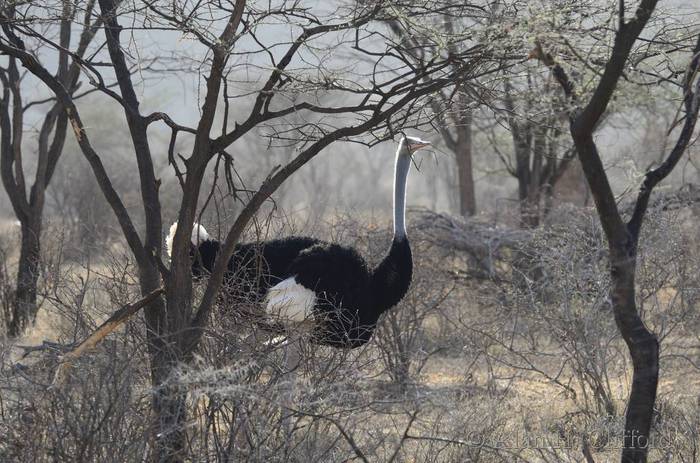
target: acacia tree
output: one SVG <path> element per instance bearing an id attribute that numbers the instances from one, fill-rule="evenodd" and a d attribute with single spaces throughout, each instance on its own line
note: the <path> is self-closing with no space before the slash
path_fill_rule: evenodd
<path id="1" fill-rule="evenodd" d="M 575 156 L 572 144 L 563 138 L 568 103 L 559 91 L 558 83 L 524 56 L 528 51 L 521 50 L 521 60 L 506 69 L 500 86 L 487 101 L 486 117 L 480 117 L 475 121 L 488 138 L 489 144 L 508 173 L 518 182 L 517 194 L 521 228 L 533 228 L 539 225 L 551 209 L 555 185 L 566 172 Z M 602 27 L 595 21 L 615 14 L 615 5 L 608 2 L 572 2 L 565 0 L 546 0 L 535 2 L 511 0 L 499 2 L 501 20 L 497 27 L 508 31 L 508 37 L 522 42 L 522 38 L 546 41 L 548 48 L 563 60 L 581 84 L 581 94 L 589 94 L 595 64 L 607 58 L 608 48 L 601 39 Z M 506 39 L 502 54 L 506 54 L 512 45 Z M 503 133 L 508 131 L 507 142 Z"/>
<path id="2" fill-rule="evenodd" d="M 414 18 L 400 16 L 388 22 L 391 31 L 397 37 L 402 49 L 414 66 L 420 68 L 429 63 L 435 55 L 459 56 L 461 48 L 482 40 L 475 25 L 480 21 L 496 22 L 497 15 L 493 14 L 479 4 L 459 4 L 438 2 L 430 6 L 437 12 L 435 20 L 429 23 L 418 24 Z M 439 131 L 444 144 L 453 154 L 457 168 L 457 192 L 460 215 L 473 216 L 477 209 L 473 169 L 472 142 L 473 108 L 474 81 L 462 81 L 457 85 L 436 93 L 436 97 L 431 102 L 431 108 L 436 118 L 435 125 Z M 457 60 L 453 65 L 459 65 Z"/>
<path id="3" fill-rule="evenodd" d="M 27 324 L 32 323 L 37 313 L 37 285 L 39 274 L 41 239 L 46 192 L 64 148 L 68 124 L 68 119 L 59 102 L 53 97 L 27 101 L 27 96 L 34 83 L 20 72 L 17 58 L 10 55 L 0 67 L 0 83 L 2 87 L 2 97 L 0 101 L 0 168 L 3 184 L 20 225 L 21 241 L 15 290 L 13 296 L 8 334 L 12 337 L 20 335 Z M 99 29 L 101 23 L 94 11 L 95 0 L 86 2 L 65 0 L 55 7 L 59 10 L 58 45 L 62 51 L 58 54 L 57 65 L 54 77 L 74 99 L 89 92 L 78 93 L 80 72 L 79 61 L 84 57 L 93 38 Z M 23 136 L 27 126 L 27 114 L 38 109 L 44 111 L 35 147 L 36 157 L 32 159 L 27 154 L 28 149 Z M 21 23 L 27 19 L 12 4 L 2 10 L 7 21 L 3 21 L 2 28 L 9 31 L 10 22 Z M 38 42 L 34 48 L 26 50 L 39 60 L 46 45 Z M 33 182 L 28 186 L 27 179 L 33 166 L 35 170 Z M 78 37 L 77 41 L 71 38 L 77 31 Z M 75 31 L 74 22 L 78 22 L 80 27 Z"/>
<path id="4" fill-rule="evenodd" d="M 574 151 L 563 146 L 560 139 L 562 130 L 559 115 L 564 109 L 557 101 L 557 96 L 547 81 L 542 83 L 542 88 L 535 91 L 537 76 L 533 76 L 526 70 L 527 89 L 521 93 L 517 106 L 514 97 L 515 90 L 510 78 L 505 80 L 503 96 L 505 115 L 512 142 L 512 155 L 506 155 L 497 151 L 507 170 L 518 181 L 518 197 L 520 208 L 520 225 L 524 228 L 536 228 L 547 214 L 552 202 L 553 189 L 568 167 L 574 155 Z"/>
<path id="5" fill-rule="evenodd" d="M 563 137 L 570 103 L 559 91 L 559 84 L 548 74 L 526 59 L 529 49 L 518 52 L 523 59 L 505 69 L 501 86 L 486 101 L 486 117 L 476 117 L 475 122 L 481 132 L 488 137 L 489 148 L 495 152 L 505 169 L 518 183 L 517 193 L 521 226 L 528 229 L 538 226 L 552 208 L 554 187 L 568 170 L 575 155 L 572 142 Z M 548 51 L 565 63 L 569 74 L 578 86 L 579 98 L 587 98 L 593 95 L 599 66 L 607 60 L 610 50 L 607 27 L 616 15 L 618 6 L 613 2 L 573 2 L 566 0 L 543 0 L 535 2 L 510 0 L 498 2 L 500 22 L 494 27 L 509 31 L 499 52 L 505 56 L 514 48 L 511 39 L 546 42 Z M 639 96 L 645 94 L 650 83 L 637 78 L 620 81 L 619 92 L 623 95 L 612 103 L 606 113 L 606 119 L 613 114 L 636 114 L 644 104 Z M 677 29 L 670 13 L 665 13 L 664 18 L 653 26 L 655 37 L 635 60 L 656 56 L 672 49 L 677 40 L 673 35 Z M 508 132 L 507 141 L 502 129 Z"/>
<path id="6" fill-rule="evenodd" d="M 627 407 L 621 457 L 622 462 L 646 462 L 659 374 L 659 342 L 655 334 L 646 327 L 636 305 L 635 283 L 636 263 L 642 225 L 653 189 L 672 172 L 691 141 L 700 109 L 700 36 L 693 49 L 690 64 L 682 75 L 682 119 L 677 122 L 681 127 L 675 144 L 663 161 L 645 174 L 630 218 L 625 221 L 619 208 L 593 136 L 612 99 L 621 78 L 631 60 L 635 67 L 650 58 L 648 54 L 630 59 L 634 45 L 647 24 L 657 4 L 657 0 L 642 0 L 631 18 L 627 18 L 624 1 L 619 2 L 613 48 L 591 97 L 585 102 L 579 100 L 573 83 L 563 66 L 559 63 L 538 44 L 533 54 L 549 67 L 571 104 L 569 112 L 570 132 L 597 210 L 602 227 L 608 242 L 611 282 L 610 298 L 617 327 L 629 350 L 633 368 L 633 376 Z M 667 79 L 677 77 L 674 71 Z"/>
<path id="7" fill-rule="evenodd" d="M 185 429 L 187 392 L 172 378 L 179 363 L 188 361 L 200 343 L 233 249 L 264 202 L 289 177 L 330 144 L 348 139 L 372 145 L 391 136 L 395 129 L 421 125 L 430 96 L 456 83 L 492 70 L 482 62 L 485 46 L 477 43 L 449 56 L 434 56 L 420 68 L 413 67 L 399 46 L 385 41 L 386 35 L 375 23 L 390 20 L 396 13 L 395 8 L 385 9 L 381 2 L 349 7 L 313 8 L 294 2 L 283 2 L 261 9 L 242 0 L 230 3 L 150 1 L 129 10 L 110 0 L 99 0 L 112 76 L 103 76 L 96 60 L 70 55 L 80 64 L 96 88 L 123 107 L 134 150 L 140 182 L 145 229 L 141 237 L 90 140 L 90 133 L 69 90 L 27 50 L 24 39 L 42 40 L 46 38 L 29 24 L 18 23 L 3 11 L 4 36 L 0 38 L 0 50 L 16 59 L 54 93 L 98 182 L 117 219 L 137 265 L 142 296 L 147 298 L 145 313 L 153 388 L 155 460 L 180 461 L 186 457 Z M 235 160 L 235 147 L 264 128 L 275 139 L 295 142 L 298 152 L 288 163 L 272 170 L 260 185 L 243 197 L 242 210 L 228 230 L 203 295 L 198 301 L 193 296 L 189 242 L 207 168 L 217 159 Z M 205 80 L 197 124 L 191 127 L 179 124 L 163 111 L 143 115 L 121 34 L 126 21 L 138 28 L 174 31 L 196 39 Z M 171 135 L 168 158 L 182 190 L 170 266 L 161 261 L 162 216 L 148 127 L 157 122 L 165 124 Z M 249 97 L 231 94 L 230 86 L 242 61 L 246 71 L 256 70 L 257 74 L 244 91 Z M 190 140 L 191 151 L 188 157 L 177 156 L 173 149 L 183 133 Z M 235 95 L 239 106 L 247 106 L 247 115 L 234 121 L 228 104 Z M 325 104 L 314 98 L 314 93 L 331 94 L 339 104 Z M 293 37 L 289 42 L 279 41 L 279 27 Z M 432 14 L 419 9 L 407 13 L 417 18 Z M 259 58 L 263 59 L 252 65 L 240 57 Z M 116 83 L 120 91 L 110 90 L 110 79 Z M 331 55 L 344 56 L 337 61 Z"/>

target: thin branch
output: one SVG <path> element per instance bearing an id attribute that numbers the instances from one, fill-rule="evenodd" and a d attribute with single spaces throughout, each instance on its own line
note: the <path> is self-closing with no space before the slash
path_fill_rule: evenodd
<path id="1" fill-rule="evenodd" d="M 623 22 L 615 35 L 615 39 L 610 58 L 607 62 L 604 72 L 589 102 L 578 117 L 573 125 L 572 131 L 579 134 L 592 133 L 600 118 L 606 109 L 616 87 L 619 79 L 623 72 L 629 55 L 634 44 L 650 18 L 659 0 L 641 0 L 633 18 L 627 23 Z"/>
<path id="2" fill-rule="evenodd" d="M 350 446 L 357 457 L 359 459 L 365 463 L 369 463 L 369 461 L 360 448 L 354 439 L 337 420 L 327 415 L 317 414 L 301 410 L 292 409 L 291 411 L 295 413 L 313 418 L 327 420 L 336 427 L 346 441 Z"/>
<path id="3" fill-rule="evenodd" d="M 391 463 L 395 461 L 398 456 L 400 451 L 403 446 L 404 442 L 409 439 L 410 431 L 418 415 L 419 411 L 417 408 L 413 413 L 410 414 L 409 420 L 405 428 L 401 438 L 399 442 L 396 446 L 394 451 L 391 457 L 387 461 L 387 463 Z"/>
<path id="4" fill-rule="evenodd" d="M 50 88 L 58 98 L 65 111 L 81 150 L 91 166 L 105 197 L 112 208 L 119 222 L 126 239 L 138 262 L 145 262 L 147 258 L 142 244 L 127 210 L 113 186 L 99 156 L 94 150 L 90 142 L 79 114 L 71 96 L 62 84 L 52 75 L 30 54 L 25 51 L 22 41 L 9 30 L 10 44 L 0 38 L 0 51 L 19 59 L 27 70 L 28 70 Z M 6 35 L 9 29 L 5 29 Z M 6 21 L 8 19 L 0 17 Z"/>
<path id="5" fill-rule="evenodd" d="M 553 75 L 562 88 L 566 96 L 572 103 L 576 103 L 577 99 L 573 82 L 571 81 L 563 67 L 555 60 L 551 54 L 544 52 L 540 40 L 535 40 L 535 48 L 530 53 L 529 58 L 536 59 L 540 61 L 552 70 Z"/>
<path id="6" fill-rule="evenodd" d="M 127 321 L 140 310 L 159 298 L 164 292 L 164 288 L 158 288 L 136 302 L 125 305 L 115 312 L 84 340 L 73 349 L 62 356 L 60 364 L 55 373 L 52 385 L 59 385 L 67 378 L 67 374 L 72 362 L 84 354 L 87 350 L 95 347 L 107 336 Z"/>
<path id="7" fill-rule="evenodd" d="M 627 225 L 630 232 L 635 242 L 638 240 L 641 227 L 652 191 L 657 184 L 669 175 L 683 155 L 691 141 L 698 117 L 700 106 L 700 78 L 696 78 L 700 69 L 700 36 L 699 34 L 693 53 L 693 57 L 687 69 L 684 79 L 684 106 L 685 110 L 684 123 L 675 145 L 663 163 L 656 168 L 647 172 L 640 189 L 632 216 Z M 694 91 L 693 90 L 693 79 L 696 79 Z"/>
<path id="8" fill-rule="evenodd" d="M 139 113 L 139 101 L 134 88 L 130 71 L 120 44 L 120 36 L 121 27 L 117 21 L 115 0 L 99 0 L 109 53 L 124 103 L 126 117 L 136 157 L 140 182 L 143 205 L 145 212 L 146 230 L 144 244 L 147 256 L 153 255 L 160 256 L 161 248 L 160 244 L 162 227 L 161 209 L 158 194 L 158 183 L 156 179 L 147 132 L 147 123 Z"/>

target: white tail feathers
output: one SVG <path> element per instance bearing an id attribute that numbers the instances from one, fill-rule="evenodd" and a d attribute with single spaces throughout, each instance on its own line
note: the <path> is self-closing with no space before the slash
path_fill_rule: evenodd
<path id="1" fill-rule="evenodd" d="M 202 242 L 211 240 L 211 237 L 203 226 L 195 222 L 193 228 L 191 237 L 191 241 L 193 245 L 198 246 L 198 244 Z M 174 222 L 171 226 L 168 234 L 166 238 L 166 250 L 169 257 L 173 256 L 172 255 L 172 248 L 174 236 L 176 232 L 177 228 L 177 222 Z"/>
<path id="2" fill-rule="evenodd" d="M 193 226 L 191 237 L 191 241 L 196 247 L 200 243 L 204 241 L 210 241 L 211 237 L 203 226 L 195 222 Z"/>
<path id="3" fill-rule="evenodd" d="M 173 256 L 172 255 L 172 246 L 175 233 L 177 229 L 177 222 L 174 222 L 171 226 L 165 242 L 166 246 L 166 251 L 169 257 Z"/>

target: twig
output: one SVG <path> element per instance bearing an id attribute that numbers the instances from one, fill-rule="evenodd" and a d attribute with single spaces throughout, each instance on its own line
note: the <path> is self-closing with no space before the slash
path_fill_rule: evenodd
<path id="1" fill-rule="evenodd" d="M 595 463 L 588 440 L 584 437 L 583 442 L 582 452 L 585 458 L 587 463 Z"/>
<path id="2" fill-rule="evenodd" d="M 150 293 L 138 301 L 124 306 L 118 310 L 104 322 L 91 334 L 75 348 L 62 356 L 61 361 L 56 371 L 52 385 L 56 385 L 60 384 L 65 380 L 69 368 L 72 362 L 83 354 L 87 350 L 93 348 L 99 343 L 108 335 L 113 332 L 141 309 L 148 305 L 160 296 L 165 290 L 161 287 Z"/>
<path id="3" fill-rule="evenodd" d="M 412 427 L 418 415 L 419 411 L 417 408 L 410 416 L 409 420 L 405 428 L 404 432 L 400 441 L 397 445 L 391 457 L 386 463 L 391 463 L 395 461 L 399 453 L 402 448 L 405 441 L 409 439 L 410 434 L 409 434 Z"/>
<path id="4" fill-rule="evenodd" d="M 348 433 L 342 425 L 336 420 L 330 416 L 303 411 L 289 408 L 290 411 L 313 418 L 322 419 L 326 420 L 333 424 L 350 446 L 358 459 L 365 463 L 369 463 L 367 458 L 357 444 L 352 435 Z M 405 437 L 410 439 L 410 436 Z"/>
<path id="5" fill-rule="evenodd" d="M 37 351 L 42 351 L 63 352 L 68 352 L 74 348 L 75 344 L 70 345 L 66 345 L 44 340 L 41 345 L 35 346 L 16 346 L 24 351 L 20 359 L 24 359 L 30 354 Z"/>

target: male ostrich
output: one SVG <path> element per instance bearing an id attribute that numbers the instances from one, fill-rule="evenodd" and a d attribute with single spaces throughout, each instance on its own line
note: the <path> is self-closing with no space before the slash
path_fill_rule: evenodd
<path id="1" fill-rule="evenodd" d="M 409 287 L 412 276 L 412 255 L 405 228 L 405 201 L 406 183 L 413 153 L 430 143 L 414 137 L 403 136 L 399 144 L 396 156 L 394 186 L 394 237 L 388 253 L 375 269 L 370 269 L 356 249 L 307 237 L 294 236 L 257 243 L 238 244 L 230 261 L 226 278 L 226 294 L 229 298 L 262 303 L 269 320 L 282 325 L 286 331 L 291 332 L 302 327 L 310 327 L 312 341 L 317 343 L 342 348 L 356 348 L 370 341 L 380 315 L 393 307 L 403 298 Z M 193 275 L 198 278 L 211 271 L 221 244 L 212 238 L 201 225 L 195 224 L 192 235 Z M 166 242 L 169 256 L 177 223 L 171 226 Z"/>

